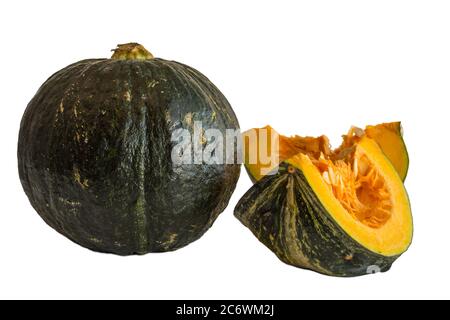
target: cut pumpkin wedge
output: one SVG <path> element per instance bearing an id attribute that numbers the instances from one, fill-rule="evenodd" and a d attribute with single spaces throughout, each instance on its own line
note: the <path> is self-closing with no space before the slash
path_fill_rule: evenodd
<path id="1" fill-rule="evenodd" d="M 343 136 L 343 142 L 341 146 L 333 151 L 331 150 L 329 140 L 326 136 L 314 137 L 304 137 L 296 135 L 289 137 L 281 135 L 269 126 L 259 128 L 251 129 L 243 133 L 244 157 L 244 164 L 248 174 L 253 182 L 257 181 L 277 167 L 279 163 L 299 153 L 303 153 L 317 157 L 322 153 L 326 156 L 348 150 L 348 146 L 352 145 L 355 137 L 360 138 L 366 136 L 374 140 L 395 168 L 402 181 L 406 179 L 409 163 L 409 159 L 407 149 L 403 139 L 401 122 L 392 122 L 366 126 L 365 130 L 355 127 L 351 127 L 347 134 Z M 278 148 L 274 149 L 273 139 L 278 139 Z M 277 161 L 263 161 L 269 158 Z M 261 146 L 265 147 L 261 151 Z"/>
<path id="2" fill-rule="evenodd" d="M 289 158 L 286 162 L 302 171 L 310 187 L 327 212 L 339 225 L 359 243 L 373 252 L 388 256 L 394 256 L 403 253 L 409 246 L 412 236 L 412 220 L 408 196 L 402 183 L 394 167 L 374 140 L 367 137 L 363 137 L 354 143 L 354 150 L 343 158 L 333 160 L 327 159 L 322 155 L 317 159 L 301 153 Z"/>
<path id="3" fill-rule="evenodd" d="M 398 124 L 384 124 L 377 126 L 370 126 L 365 129 L 351 128 L 340 147 L 334 150 L 330 149 L 328 139 L 324 136 L 315 138 L 295 136 L 291 137 L 279 136 L 279 147 L 272 143 L 267 154 L 274 153 L 280 157 L 274 161 L 261 163 L 251 164 L 255 157 L 248 155 L 246 167 L 255 184 L 241 199 L 235 209 L 235 216 L 284 262 L 296 266 L 335 276 L 356 276 L 370 273 L 374 270 L 387 271 L 398 257 L 407 250 L 412 240 L 413 224 L 409 200 L 399 170 L 406 175 L 407 157 L 397 157 L 389 143 L 390 139 L 405 151 Z M 272 128 L 266 127 L 263 133 L 268 135 L 259 141 L 267 142 L 277 138 Z M 259 151 L 261 145 L 252 151 Z M 252 148 L 250 139 L 248 147 Z"/>

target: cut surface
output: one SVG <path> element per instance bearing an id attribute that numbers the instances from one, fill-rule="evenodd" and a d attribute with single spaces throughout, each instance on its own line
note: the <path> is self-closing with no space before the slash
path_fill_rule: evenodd
<path id="1" fill-rule="evenodd" d="M 321 153 L 327 154 L 331 153 L 329 140 L 326 136 L 314 137 L 304 137 L 298 136 L 288 137 L 278 134 L 270 125 L 262 128 L 257 128 L 249 130 L 243 133 L 244 139 L 244 164 L 251 178 L 254 182 L 260 180 L 265 174 L 278 166 L 283 161 L 299 153 L 303 153 L 318 158 Z M 278 149 L 273 151 L 273 139 L 278 139 Z M 268 158 L 277 159 L 274 161 L 269 161 Z M 276 157 L 272 158 L 274 153 L 277 153 Z"/>
<path id="2" fill-rule="evenodd" d="M 399 255 L 407 249 L 412 239 L 412 220 L 408 197 L 403 185 L 408 166 L 408 157 L 401 133 L 400 122 L 382 124 L 375 126 L 367 126 L 365 130 L 353 127 L 344 135 L 342 145 L 333 151 L 330 147 L 329 140 L 326 136 L 316 137 L 282 136 L 269 126 L 259 129 L 250 130 L 244 133 L 244 161 L 247 171 L 254 182 L 259 180 L 271 171 L 275 172 L 282 161 L 286 162 L 302 171 L 308 181 L 309 185 L 330 216 L 339 224 L 346 233 L 359 243 L 371 251 L 387 256 Z M 271 142 L 278 138 L 278 147 Z M 277 157 L 267 157 L 276 153 Z"/>
<path id="3" fill-rule="evenodd" d="M 333 161 L 322 156 L 318 159 L 312 159 L 315 165 L 321 173 L 323 180 L 329 187 L 335 197 L 353 218 L 370 227 L 375 228 L 380 228 L 391 218 L 392 212 L 392 203 L 387 185 L 385 180 L 378 170 L 365 155 L 355 155 L 348 161 L 341 160 Z"/>
<path id="4" fill-rule="evenodd" d="M 299 153 L 307 154 L 313 158 L 319 159 L 321 153 L 327 157 L 334 154 L 340 157 L 345 157 L 345 152 L 350 152 L 356 140 L 364 136 L 371 138 L 377 143 L 384 154 L 392 163 L 401 179 L 405 180 L 407 174 L 409 162 L 407 150 L 403 140 L 400 121 L 391 123 L 385 123 L 373 126 L 367 126 L 364 130 L 356 127 L 352 127 L 347 134 L 343 136 L 343 143 L 336 151 L 331 151 L 329 144 L 329 140 L 326 136 L 314 137 L 306 137 L 296 136 L 288 137 L 278 134 L 274 129 L 269 126 L 257 129 L 252 129 L 244 132 L 244 164 L 253 182 L 260 180 L 266 174 L 271 170 L 277 167 L 279 163 Z M 278 148 L 275 150 L 271 140 L 278 139 Z M 272 159 L 270 162 L 268 158 Z"/>
<path id="5" fill-rule="evenodd" d="M 408 197 L 402 182 L 395 169 L 376 142 L 366 136 L 359 137 L 355 132 L 352 137 L 348 136 L 341 147 L 327 154 L 321 152 L 318 158 L 310 154 L 300 153 L 286 160 L 290 164 L 303 172 L 310 186 L 326 210 L 343 229 L 348 234 L 362 245 L 372 251 L 387 256 L 399 255 L 407 249 L 411 241 L 412 235 L 412 221 Z"/>

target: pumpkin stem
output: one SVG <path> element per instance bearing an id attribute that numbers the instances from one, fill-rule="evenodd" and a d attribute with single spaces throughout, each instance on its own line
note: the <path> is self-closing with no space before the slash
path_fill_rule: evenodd
<path id="1" fill-rule="evenodd" d="M 111 59 L 126 60 L 142 60 L 153 59 L 154 57 L 150 52 L 141 45 L 137 43 L 128 43 L 126 44 L 118 44 L 116 49 L 112 49 L 113 53 Z"/>

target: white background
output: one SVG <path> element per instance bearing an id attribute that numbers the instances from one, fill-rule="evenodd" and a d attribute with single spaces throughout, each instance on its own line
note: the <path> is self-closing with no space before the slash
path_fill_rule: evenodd
<path id="1" fill-rule="evenodd" d="M 289 298 L 449 298 L 450 272 L 449 244 L 450 230 L 449 120 L 450 96 L 450 3 L 445 1 L 184 1 L 0 1 L 0 128 L 1 132 L 0 227 L 0 298 L 177 298 L 186 299 L 209 298 Z M 222 91 L 233 106 L 243 129 L 270 124 L 282 133 L 307 135 L 329 134 L 335 145 L 350 126 L 402 120 L 411 161 L 406 186 L 411 200 L 415 225 L 415 236 L 411 249 L 399 259 L 388 273 L 350 279 L 332 278 L 284 265 L 232 216 L 234 205 L 252 184 L 244 171 L 229 205 L 210 230 L 200 240 L 176 252 L 127 258 L 91 252 L 74 244 L 48 227 L 34 211 L 22 190 L 17 171 L 16 148 L 20 119 L 27 104 L 41 84 L 54 72 L 73 62 L 86 58 L 108 57 L 116 44 L 133 41 L 141 42 L 156 56 L 189 64 L 208 76 Z"/>

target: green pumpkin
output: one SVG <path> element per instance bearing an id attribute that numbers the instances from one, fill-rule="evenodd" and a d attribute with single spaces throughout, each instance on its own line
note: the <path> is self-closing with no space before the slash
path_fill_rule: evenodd
<path id="1" fill-rule="evenodd" d="M 201 73 L 181 63 L 155 58 L 139 44 L 119 45 L 111 59 L 90 59 L 75 63 L 57 72 L 44 83 L 30 102 L 22 119 L 18 145 L 19 174 L 25 192 L 34 208 L 48 225 L 73 241 L 92 250 L 124 255 L 171 251 L 183 247 L 201 237 L 227 205 L 239 177 L 240 164 L 187 164 L 173 163 L 171 156 L 173 146 L 172 135 L 175 130 L 186 129 L 193 133 L 194 121 L 201 121 L 204 130 L 212 128 L 222 131 L 239 128 L 238 121 L 230 105 L 220 91 Z"/>

